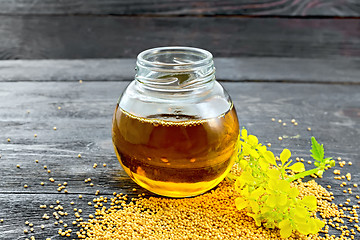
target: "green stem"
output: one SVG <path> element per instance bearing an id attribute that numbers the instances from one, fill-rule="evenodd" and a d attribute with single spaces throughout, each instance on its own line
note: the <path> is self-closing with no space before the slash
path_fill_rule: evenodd
<path id="1" fill-rule="evenodd" d="M 319 168 L 315 168 L 310 170 L 309 170 L 299 173 L 296 174 L 286 179 L 286 181 L 291 182 L 303 177 L 314 174 L 318 172 Z"/>
<path id="2" fill-rule="evenodd" d="M 227 176 L 228 179 L 230 180 L 234 180 L 238 177 L 232 173 L 229 172 Z"/>

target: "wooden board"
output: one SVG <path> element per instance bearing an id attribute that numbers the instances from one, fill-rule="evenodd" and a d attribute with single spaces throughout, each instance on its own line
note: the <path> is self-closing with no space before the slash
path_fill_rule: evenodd
<path id="1" fill-rule="evenodd" d="M 228 1 L 204 1 L 206 0 L 196 1 L 184 0 L 180 1 L 162 0 L 154 0 L 150 1 L 144 0 L 121 0 L 116 1 L 106 0 L 101 1 L 97 0 L 62 0 L 64 1 L 48 0 L 37 1 L 31 0 L 7 0 L 2 2 L 0 9 L 0 14 L 27 14 L 32 15 L 36 14 L 53 15 L 76 14 L 125 15 L 203 15 L 247 15 L 262 16 L 266 15 L 279 16 L 339 16 L 343 17 L 356 16 L 360 16 L 360 4 L 355 0 L 332 1 L 324 0 L 304 0 L 300 1 L 292 0 L 286 0 L 282 1 L 274 0 L 242 0 L 238 1 L 234 0 Z"/>
<path id="2" fill-rule="evenodd" d="M 337 83 L 360 84 L 360 58 L 315 59 L 305 58 L 280 58 L 272 57 L 262 58 L 258 57 L 244 58 L 215 58 L 216 78 L 222 81 L 257 81 L 284 82 Z M 77 81 L 81 80 L 90 81 L 128 81 L 133 79 L 135 74 L 136 58 L 132 59 L 87 59 L 65 60 L 6 60 L 0 61 L 0 81 Z"/>
<path id="3" fill-rule="evenodd" d="M 121 58 L 125 57 L 134 58 L 141 51 L 153 47 L 177 45 L 199 47 L 210 50 L 217 57 L 280 57 L 334 59 L 341 57 L 360 57 L 360 21 L 356 19 L 292 19 L 282 18 L 200 17 L 129 17 L 107 16 L 36 16 L 4 16 L 0 17 L 0 35 L 2 39 L 0 43 L 0 59 L 67 59 L 90 58 Z"/>
<path id="4" fill-rule="evenodd" d="M 133 196 L 139 193 L 151 194 L 135 185 L 124 173 L 113 152 L 110 133 L 112 115 L 117 99 L 128 83 L 124 81 L 98 81 L 78 83 L 69 81 L 49 82 L 23 82 L 0 82 L 0 152 L 1 156 L 0 193 L 0 218 L 5 219 L 0 225 L 0 239 L 26 239 L 23 231 L 26 227 L 25 220 L 34 223 L 35 232 L 27 235 L 27 237 L 34 235 L 37 239 L 58 238 L 56 232 L 58 227 L 53 224 L 55 220 L 44 220 L 40 217 L 45 213 L 51 214 L 49 208 L 40 210 L 39 205 L 44 204 L 48 206 L 59 200 L 68 213 L 75 207 L 83 209 L 84 216 L 94 212 L 93 207 L 88 206 L 87 202 L 94 198 L 96 189 L 104 196 L 110 195 L 115 191 L 129 194 Z M 251 134 L 256 134 L 263 143 L 271 142 L 273 151 L 277 154 L 285 147 L 291 149 L 294 157 L 302 157 L 309 161 L 310 136 L 314 136 L 325 145 L 326 156 L 340 157 L 346 161 L 352 161 L 353 165 L 340 168 L 343 174 L 349 172 L 353 175 L 351 183 L 359 183 L 360 175 L 359 146 L 360 122 L 360 85 L 291 83 L 255 83 L 223 82 L 224 87 L 228 90 L 236 106 L 241 126 L 245 126 Z M 352 196 L 343 193 L 338 181 L 333 179 L 333 174 L 331 170 L 318 182 L 324 185 L 332 184 L 336 203 L 344 202 L 348 197 L 355 203 L 359 190 L 354 187 Z M 57 183 L 68 182 L 68 194 L 56 192 Z M 271 121 L 272 117 L 283 120 L 287 126 Z M 64 221 L 69 224 L 75 219 L 72 213 Z M 83 181 L 88 177 L 92 178 L 93 188 Z M 293 117 L 300 124 L 296 127 L 290 123 Z M 55 183 L 48 182 L 49 177 L 54 177 Z M 339 231 L 331 230 L 331 234 L 339 235 Z M 39 228 L 40 224 L 45 224 L 45 231 Z M 284 136 L 283 142 L 276 139 L 280 136 Z M 95 170 L 92 166 L 95 162 L 99 165 Z M 52 172 L 46 173 L 44 165 Z M 79 193 L 83 195 L 83 200 L 78 198 Z M 23 184 L 29 184 L 28 188 L 24 189 Z M 132 191 L 133 186 L 137 188 L 137 192 Z M 313 131 L 306 131 L 309 126 Z M 42 180 L 46 185 L 40 186 Z M 40 163 L 34 163 L 37 158 Z M 75 204 L 69 205 L 72 200 Z M 57 130 L 52 130 L 55 125 Z"/>

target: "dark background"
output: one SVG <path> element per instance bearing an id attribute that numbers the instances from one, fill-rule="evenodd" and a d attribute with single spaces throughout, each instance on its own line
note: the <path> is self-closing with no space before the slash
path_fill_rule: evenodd
<path id="1" fill-rule="evenodd" d="M 326 157 L 340 158 L 354 164 L 336 168 L 343 174 L 352 173 L 352 179 L 348 186 L 356 183 L 360 186 L 359 138 L 360 134 L 360 0 L 276 0 L 204 1 L 88 0 L 0 0 L 0 220 L 0 240 L 26 239 L 33 235 L 38 239 L 61 239 L 56 231 L 64 225 L 54 226 L 54 218 L 45 221 L 41 218 L 44 213 L 52 215 L 52 209 L 40 209 L 39 204 L 54 205 L 58 199 L 69 214 L 74 207 L 83 209 L 84 219 L 95 210 L 86 203 L 93 200 L 96 189 L 103 196 L 111 197 L 114 190 L 136 198 L 138 193 L 152 194 L 137 186 L 124 172 L 116 158 L 111 141 L 111 120 L 118 98 L 133 78 L 136 55 L 143 50 L 156 46 L 179 45 L 205 48 L 215 55 L 216 77 L 231 95 L 239 117 L 240 125 L 245 127 L 263 143 L 272 143 L 271 150 L 278 156 L 284 148 L 289 148 L 295 157 L 302 157 L 310 161 L 310 138 L 314 135 L 319 142 L 324 144 Z M 334 179 L 333 169 L 316 181 L 323 186 L 331 185 L 336 204 L 343 203 L 350 197 L 352 205 L 359 201 L 355 196 L 360 194 L 360 188 L 353 188 L 353 194 L 344 194 L 339 181 Z M 57 183 L 68 182 L 69 193 L 57 192 Z M 25 221 L 34 223 L 35 232 L 24 235 Z M 69 226 L 74 219 L 73 212 L 63 219 Z M 338 237 L 341 232 L 331 227 L 328 233 Z M 91 176 L 93 187 L 83 181 Z M 270 118 L 282 119 L 285 126 Z M 299 124 L 295 126 L 290 122 L 294 117 Z M 355 223 L 344 222 L 350 229 Z M 49 177 L 54 177 L 55 183 L 48 182 Z M 94 163 L 100 164 L 97 168 L 93 168 Z M 51 172 L 43 169 L 44 164 Z M 46 229 L 39 228 L 42 223 Z"/>
<path id="2" fill-rule="evenodd" d="M 183 0 L 179 1 L 161 0 L 61 0 L 3 0 L 0 4 L 0 59 L 70 59 L 93 58 L 135 58 L 140 51 L 153 47 L 171 45 L 181 45 L 205 48 L 211 51 L 215 57 L 286 57 L 331 59 L 341 57 L 360 57 L 360 0 L 236 0 L 219 1 L 207 0 L 197 1 Z"/>

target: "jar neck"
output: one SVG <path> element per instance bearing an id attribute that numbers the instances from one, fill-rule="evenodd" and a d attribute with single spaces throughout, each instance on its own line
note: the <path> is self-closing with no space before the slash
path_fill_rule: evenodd
<path id="1" fill-rule="evenodd" d="M 140 87 L 154 91 L 163 92 L 190 92 L 203 89 L 208 88 L 215 79 L 215 69 L 211 53 L 202 49 L 186 47 L 162 47 L 146 50 L 139 54 L 137 58 L 136 69 L 137 72 L 135 78 L 136 82 Z"/>

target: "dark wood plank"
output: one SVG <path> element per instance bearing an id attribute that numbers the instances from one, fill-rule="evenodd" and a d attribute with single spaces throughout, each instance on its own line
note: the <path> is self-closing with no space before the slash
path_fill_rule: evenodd
<path id="1" fill-rule="evenodd" d="M 139 188 L 137 192 L 131 191 L 135 185 L 124 173 L 113 152 L 110 133 L 112 113 L 117 99 L 129 82 L 110 82 L 14 82 L 0 82 L 0 152 L 1 156 L 0 193 L 0 217 L 5 220 L 0 225 L 0 239 L 24 239 L 24 222 L 28 220 L 35 224 L 35 233 L 36 239 L 44 239 L 50 237 L 57 239 L 56 231 L 58 227 L 53 224 L 54 219 L 48 221 L 40 219 L 44 213 L 52 213 L 49 209 L 40 209 L 38 205 L 45 204 L 49 206 L 59 200 L 69 214 L 74 207 L 83 209 L 85 216 L 95 210 L 86 204 L 93 198 L 96 190 L 100 190 L 101 194 L 108 195 L 115 191 L 134 195 L 144 191 Z M 359 149 L 360 119 L 360 85 L 261 83 L 241 83 L 225 82 L 223 84 L 233 98 L 238 114 L 241 126 L 245 126 L 251 133 L 256 134 L 263 143 L 271 142 L 273 151 L 277 154 L 285 147 L 291 149 L 294 157 L 309 159 L 310 137 L 315 136 L 325 147 L 327 156 L 340 157 L 346 161 L 352 161 L 354 165 L 341 168 L 342 173 L 352 173 L 352 183 L 359 183 L 360 175 Z M 336 203 L 344 202 L 348 197 L 357 202 L 354 196 L 359 194 L 359 189 L 353 188 L 353 196 L 343 194 L 338 181 L 334 180 L 332 171 L 328 171 L 318 182 L 324 185 L 332 184 Z M 68 194 L 56 192 L 56 183 L 68 182 Z M 95 187 L 90 187 L 83 179 L 91 177 Z M 287 126 L 271 121 L 272 117 L 283 120 Z M 69 224 L 74 220 L 72 212 L 64 221 Z M 300 124 L 296 127 L 290 123 L 293 117 Z M 43 168 L 44 164 L 52 171 L 49 175 Z M 39 230 L 40 224 L 46 224 L 46 230 Z M 48 177 L 54 177 L 55 183 L 49 182 Z M 335 230 L 330 229 L 330 234 L 340 234 Z M 280 136 L 284 136 L 283 142 L 276 139 Z M 92 168 L 93 163 L 98 163 L 98 168 Z M 23 184 L 28 184 L 30 188 L 24 189 Z M 83 194 L 83 200 L 78 199 L 79 194 Z M 312 128 L 311 132 L 307 131 L 308 126 Z M 107 162 L 106 168 L 100 165 Z M 45 186 L 40 185 L 41 181 L 45 182 Z M 72 200 L 76 205 L 69 205 Z M 39 159 L 39 163 L 35 163 L 35 159 Z M 6 138 L 12 138 L 9 143 Z M 80 153 L 82 158 L 76 157 Z M 55 125 L 57 130 L 52 130 Z M 20 163 L 20 168 L 15 167 Z"/>
<path id="2" fill-rule="evenodd" d="M 355 0 L 332 1 L 324 0 L 304 0 L 300 1 L 294 0 L 244 0 L 238 1 L 234 0 L 228 1 L 220 1 L 216 0 L 208 1 L 203 0 L 197 1 L 184 0 L 182 1 L 158 0 L 146 1 L 148 0 L 123 0 L 119 1 L 107 0 L 103 1 L 95 0 L 62 0 L 64 1 L 48 0 L 37 1 L 31 0 L 7 0 L 2 2 L 0 9 L 0 14 L 44 14 L 55 15 L 72 14 L 137 15 L 203 15 L 243 15 L 264 16 L 268 15 L 285 16 L 327 16 L 356 17 L 360 16 L 360 4 Z"/>
<path id="3" fill-rule="evenodd" d="M 278 58 L 274 57 L 262 58 L 257 57 L 247 58 L 215 58 L 216 76 L 219 81 L 267 81 L 280 82 L 343 83 L 357 84 L 360 83 L 360 58 L 313 59 L 299 58 Z M 66 60 L 6 60 L 0 61 L 0 81 L 77 81 L 81 80 L 88 81 L 128 81 L 134 78 L 135 72 L 136 58 L 132 59 L 88 59 Z"/>
<path id="4" fill-rule="evenodd" d="M 99 58 L 119 58 L 126 57 L 135 58 L 138 53 L 145 49 L 160 46 L 182 45 L 200 47 L 210 50 L 217 57 L 242 57 L 251 56 L 313 58 L 360 57 L 360 21 L 356 19 L 295 19 L 273 18 L 241 18 L 237 17 L 219 18 L 184 17 L 180 18 L 164 17 L 138 17 L 92 16 L 0 16 L 0 34 L 2 38 L 0 45 L 0 59 L 50 59 Z"/>

